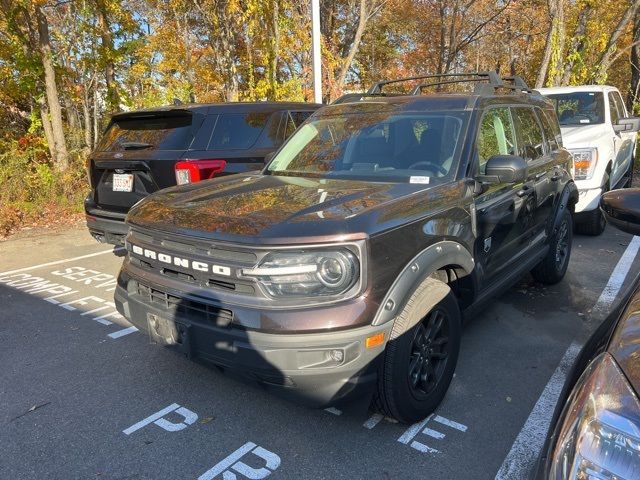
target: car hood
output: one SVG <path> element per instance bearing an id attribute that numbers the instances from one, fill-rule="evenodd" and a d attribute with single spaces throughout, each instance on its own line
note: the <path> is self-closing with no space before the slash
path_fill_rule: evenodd
<path id="1" fill-rule="evenodd" d="M 130 225 L 197 237 L 254 243 L 262 242 L 273 243 L 279 241 L 290 242 L 292 238 L 312 238 L 316 241 L 321 238 L 335 241 L 336 237 L 365 232 L 369 234 L 404 223 L 413 216 L 425 215 L 425 201 L 435 208 L 442 207 L 463 192 L 446 194 L 456 188 L 461 188 L 457 183 L 430 187 L 426 185 L 369 182 L 349 180 L 323 179 L 248 174 L 231 176 L 181 187 L 169 188 L 147 197 L 132 209 L 126 219 Z"/>
<path id="2" fill-rule="evenodd" d="M 634 293 L 622 314 L 609 343 L 608 350 L 615 359 L 632 385 L 636 393 L 640 394 L 640 287 L 638 287 Z"/>
<path id="3" fill-rule="evenodd" d="M 588 148 L 597 146 L 600 137 L 607 135 L 603 124 L 599 124 L 595 125 L 567 126 L 561 126 L 562 139 L 564 147 L 568 149 L 581 148 Z"/>

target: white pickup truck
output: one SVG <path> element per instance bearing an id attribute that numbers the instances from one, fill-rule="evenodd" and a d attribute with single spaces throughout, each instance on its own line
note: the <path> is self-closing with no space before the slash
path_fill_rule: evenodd
<path id="1" fill-rule="evenodd" d="M 577 232 L 590 235 L 600 235 L 606 226 L 606 221 L 599 208 L 600 195 L 607 190 L 631 185 L 637 132 L 640 128 L 640 119 L 629 116 L 619 91 L 615 87 L 599 85 L 542 88 L 538 90 L 554 103 L 561 128 L 563 145 L 574 155 L 575 179 L 579 192 L 579 201 L 576 206 L 575 224 Z"/>

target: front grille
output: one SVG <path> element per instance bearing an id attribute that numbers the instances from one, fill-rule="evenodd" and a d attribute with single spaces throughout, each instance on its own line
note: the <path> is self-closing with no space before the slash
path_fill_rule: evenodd
<path id="1" fill-rule="evenodd" d="M 209 304 L 179 297 L 144 285 L 136 282 L 136 294 L 141 297 L 144 301 L 153 306 L 158 306 L 171 312 L 177 315 L 182 315 L 191 320 L 209 323 L 215 326 L 222 327 L 227 327 L 233 322 L 233 312 L 227 309 L 223 309 Z"/>

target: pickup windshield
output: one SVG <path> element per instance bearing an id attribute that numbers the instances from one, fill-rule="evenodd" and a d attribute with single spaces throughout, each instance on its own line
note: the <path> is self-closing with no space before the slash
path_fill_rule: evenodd
<path id="1" fill-rule="evenodd" d="M 370 113 L 353 113 L 322 117 L 308 121 L 295 133 L 267 167 L 267 172 L 276 175 L 306 176 L 325 178 L 344 178 L 374 181 L 424 183 L 440 183 L 451 179 L 456 174 L 463 133 L 469 114 L 462 112 L 442 112 L 389 114 L 385 112 Z"/>
<path id="2" fill-rule="evenodd" d="M 554 103 L 559 121 L 560 125 L 565 126 L 575 126 L 596 124 L 600 124 L 604 123 L 604 98 L 602 92 L 574 92 L 562 94 L 552 94 L 547 97 Z"/>

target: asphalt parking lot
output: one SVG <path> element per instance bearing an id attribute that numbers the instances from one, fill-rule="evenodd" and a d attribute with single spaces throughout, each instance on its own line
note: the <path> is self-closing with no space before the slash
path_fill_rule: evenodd
<path id="1" fill-rule="evenodd" d="M 357 403 L 342 409 L 312 410 L 292 404 L 155 345 L 117 314 L 111 299 L 121 259 L 107 246 L 95 243 L 82 228 L 62 232 L 20 235 L 0 244 L 0 452 L 0 478 L 157 479 L 163 478 L 206 479 L 280 478 L 303 479 L 368 478 L 444 478 L 448 479 L 525 478 L 540 445 L 564 376 L 586 338 L 603 316 L 633 284 L 640 270 L 637 254 L 640 240 L 609 227 L 600 238 L 576 236 L 567 277 L 555 287 L 543 287 L 527 277 L 466 324 L 457 372 L 446 398 L 436 413 L 413 427 L 390 422 Z"/>

